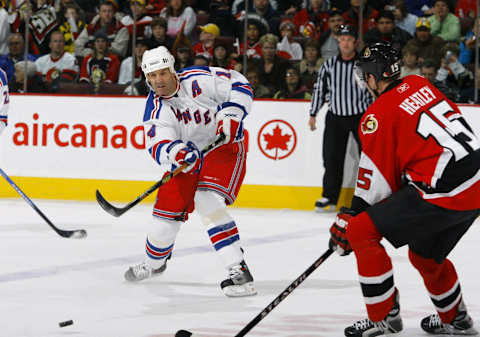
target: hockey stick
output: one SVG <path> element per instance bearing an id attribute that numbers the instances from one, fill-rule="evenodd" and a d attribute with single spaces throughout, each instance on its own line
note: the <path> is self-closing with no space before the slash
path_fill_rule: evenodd
<path id="1" fill-rule="evenodd" d="M 289 295 L 314 271 L 334 252 L 330 248 L 321 256 L 306 270 L 283 291 L 266 307 L 239 332 L 234 337 L 243 337 L 277 306 L 282 301 Z M 193 336 L 191 332 L 184 330 L 178 330 L 174 337 L 186 337 Z"/>
<path id="2" fill-rule="evenodd" d="M 86 238 L 87 234 L 86 230 L 82 229 L 78 230 L 63 230 L 56 227 L 40 210 L 22 191 L 10 178 L 0 167 L 0 173 L 7 181 L 22 197 L 47 223 L 56 233 L 63 237 L 68 238 L 73 238 L 77 239 Z"/>
<path id="3" fill-rule="evenodd" d="M 115 207 L 105 199 L 102 195 L 99 190 L 96 190 L 96 199 L 99 204 L 105 211 L 113 216 L 118 217 L 126 212 L 147 197 L 158 188 L 166 183 L 181 172 L 189 164 L 185 163 L 184 164 L 175 169 L 174 171 L 164 177 L 159 181 L 149 188 L 134 200 L 123 207 Z M 202 154 L 205 155 L 213 149 L 222 143 L 226 135 L 220 134 L 216 139 L 202 150 Z"/>

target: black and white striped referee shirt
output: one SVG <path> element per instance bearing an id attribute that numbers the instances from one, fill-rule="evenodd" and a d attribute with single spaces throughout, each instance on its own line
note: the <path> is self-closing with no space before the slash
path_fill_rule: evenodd
<path id="1" fill-rule="evenodd" d="M 321 66 L 316 83 L 314 85 L 314 90 L 310 110 L 310 115 L 315 116 L 321 108 L 324 103 L 328 101 L 328 110 L 338 116 L 352 116 L 364 113 L 368 107 L 374 100 L 366 88 L 360 88 L 354 77 L 353 71 L 355 59 L 345 61 L 338 55 L 329 59 Z"/>

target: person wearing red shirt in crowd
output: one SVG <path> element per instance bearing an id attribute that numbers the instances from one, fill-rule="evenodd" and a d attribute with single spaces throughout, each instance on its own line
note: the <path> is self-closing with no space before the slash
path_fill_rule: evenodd
<path id="1" fill-rule="evenodd" d="M 268 31 L 268 24 L 259 20 L 253 19 L 249 17 L 248 21 L 247 34 L 247 38 L 248 46 L 246 50 L 245 46 L 245 42 L 241 43 L 239 48 L 240 50 L 240 55 L 247 54 L 248 58 L 262 58 L 262 49 L 259 41 L 261 36 L 265 35 Z M 243 34 L 240 35 L 243 36 Z"/>
<path id="2" fill-rule="evenodd" d="M 360 4 L 363 3 L 364 12 L 363 17 L 362 32 L 364 33 L 371 29 L 375 27 L 376 25 L 375 21 L 378 14 L 378 11 L 366 4 L 366 0 L 350 0 L 351 7 L 344 14 L 345 25 L 350 25 L 354 27 L 358 30 L 359 28 L 359 18 Z"/>
<path id="3" fill-rule="evenodd" d="M 200 41 L 194 45 L 193 49 L 194 55 L 202 55 L 210 59 L 213 57 L 213 50 L 216 38 L 220 37 L 220 29 L 216 24 L 210 23 L 199 27 L 200 31 L 201 29 L 200 38 L 199 36 Z"/>
<path id="4" fill-rule="evenodd" d="M 124 16 L 121 20 L 122 25 L 126 27 L 129 33 L 131 39 L 133 35 L 133 27 L 134 21 L 133 17 L 135 16 L 136 26 L 136 38 L 141 37 L 149 38 L 151 35 L 151 30 L 150 25 L 152 21 L 152 17 L 146 14 L 146 0 L 130 0 L 130 15 Z"/>
<path id="5" fill-rule="evenodd" d="M 327 1 L 321 0 L 310 0 L 310 6 L 299 11 L 294 15 L 293 21 L 297 29 L 297 34 L 312 38 L 314 37 L 318 38 L 319 34 L 328 29 L 328 22 L 327 24 L 328 17 L 329 5 Z M 314 33 L 311 32 L 310 27 L 314 27 Z"/>
<path id="6" fill-rule="evenodd" d="M 366 46 L 357 62 L 358 75 L 376 98 L 362 117 L 359 130 L 362 148 L 354 197 L 351 208 L 341 210 L 330 230 L 330 247 L 342 256 L 355 252 L 360 284 L 369 317 L 345 328 L 345 336 L 356 337 L 380 336 L 398 333 L 403 329 L 399 300 L 399 291 L 395 284 L 392 261 L 381 242 L 384 238 L 395 248 L 407 246 L 410 263 L 419 272 L 436 312 L 422 319 L 421 328 L 431 335 L 477 335 L 473 321 L 467 311 L 457 273 L 453 264 L 447 257 L 480 214 L 480 142 L 456 105 L 424 77 L 412 74 L 400 80 L 400 53 L 385 41 Z"/>
<path id="7" fill-rule="evenodd" d="M 79 81 L 89 83 L 91 82 L 98 85 L 103 82 L 108 83 L 116 83 L 118 78 L 120 63 L 118 57 L 109 51 L 109 44 L 107 35 L 99 30 L 95 35 L 94 45 L 94 49 L 93 53 L 84 58 L 81 68 Z"/>
<path id="8" fill-rule="evenodd" d="M 115 16 L 115 5 L 110 1 L 102 1 L 99 6 L 99 13 L 81 33 L 75 41 L 75 45 L 74 52 L 76 56 L 85 57 L 92 53 L 94 36 L 95 32 L 101 30 L 106 33 L 110 42 L 110 48 L 112 52 L 121 58 L 125 56 L 127 51 L 129 39 L 129 35 L 128 31 Z"/>
<path id="9" fill-rule="evenodd" d="M 49 45 L 51 53 L 38 58 L 35 62 L 38 74 L 42 76 L 44 81 L 51 84 L 54 82 L 62 80 L 67 81 L 75 81 L 79 70 L 76 58 L 71 54 L 65 51 L 65 41 L 63 33 L 59 31 L 54 31 L 50 36 L 50 41 Z"/>
<path id="10" fill-rule="evenodd" d="M 458 0 L 455 10 L 455 15 L 460 18 L 470 18 L 474 19 L 476 16 L 476 1 L 474 0 Z"/>

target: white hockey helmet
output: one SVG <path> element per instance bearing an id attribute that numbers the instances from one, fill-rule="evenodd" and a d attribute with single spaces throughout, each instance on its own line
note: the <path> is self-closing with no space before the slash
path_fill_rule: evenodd
<path id="1" fill-rule="evenodd" d="M 172 73 L 175 73 L 174 65 L 175 61 L 174 57 L 165 46 L 160 46 L 150 50 L 145 51 L 142 58 L 142 69 L 145 75 L 152 72 L 160 69 L 169 68 Z"/>

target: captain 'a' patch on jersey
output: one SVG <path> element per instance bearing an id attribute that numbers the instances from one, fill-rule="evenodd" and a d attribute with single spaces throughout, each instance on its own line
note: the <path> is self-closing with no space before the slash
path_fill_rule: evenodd
<path id="1" fill-rule="evenodd" d="M 421 76 L 407 76 L 381 95 L 369 108 L 363 117 L 359 128 L 362 148 L 358 180 L 355 193 L 370 204 L 377 202 L 401 188 L 405 181 L 416 186 L 424 199 L 439 206 L 451 209 L 469 209 L 480 208 L 480 198 L 468 197 L 480 194 L 480 145 L 478 139 L 455 104 L 451 102 L 437 89 Z"/>

